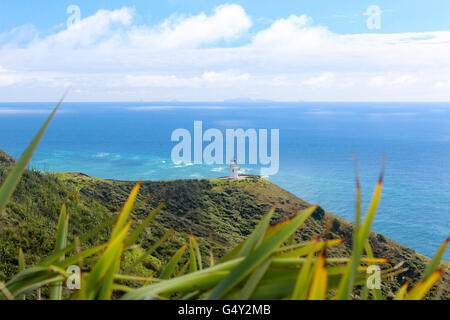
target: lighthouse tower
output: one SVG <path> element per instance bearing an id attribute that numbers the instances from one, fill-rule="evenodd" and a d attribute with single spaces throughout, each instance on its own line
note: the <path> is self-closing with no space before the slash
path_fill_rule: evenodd
<path id="1" fill-rule="evenodd" d="M 239 179 L 239 173 L 240 168 L 237 164 L 237 161 L 234 157 L 231 161 L 230 166 L 230 174 L 229 179 Z"/>

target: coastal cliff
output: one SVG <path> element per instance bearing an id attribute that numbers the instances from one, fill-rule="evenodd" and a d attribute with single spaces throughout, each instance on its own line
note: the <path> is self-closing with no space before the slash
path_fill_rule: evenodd
<path id="1" fill-rule="evenodd" d="M 272 222 L 282 221 L 310 205 L 300 198 L 264 179 L 254 177 L 241 180 L 202 179 L 198 180 L 143 181 L 138 200 L 150 199 L 134 212 L 134 223 L 139 223 L 154 208 L 164 201 L 165 207 L 140 237 L 139 242 L 143 248 L 149 247 L 169 229 L 176 226 L 176 231 L 168 243 L 157 250 L 155 254 L 144 262 L 140 269 L 143 274 L 155 271 L 184 243 L 191 232 L 198 238 L 202 254 L 209 256 L 211 249 L 215 258 L 222 256 L 232 247 L 239 243 L 253 230 L 260 218 L 273 207 L 276 213 Z M 90 177 L 81 173 L 45 173 L 27 170 L 17 188 L 5 212 L 0 215 L 0 281 L 4 281 L 18 271 L 17 253 L 19 246 L 24 250 L 27 264 L 32 264 L 53 251 L 57 218 L 61 204 L 65 202 L 71 217 L 69 240 L 74 239 L 99 225 L 115 214 L 121 207 L 136 182 L 108 180 Z M 375 256 L 389 259 L 389 266 L 401 264 L 408 271 L 383 282 L 383 291 L 386 297 L 392 296 L 405 281 L 416 283 L 429 259 L 373 231 L 369 239 Z M 328 254 L 339 258 L 350 254 L 353 224 L 319 208 L 295 235 L 295 241 L 305 241 L 318 237 L 346 240 L 342 245 L 331 248 Z M 450 299 L 447 271 L 445 275 L 433 289 L 429 298 Z M 0 184 L 15 161 L 0 149 Z M 106 240 L 108 236 L 106 232 L 91 241 L 88 246 Z M 124 258 L 124 263 L 132 261 L 136 248 Z"/>

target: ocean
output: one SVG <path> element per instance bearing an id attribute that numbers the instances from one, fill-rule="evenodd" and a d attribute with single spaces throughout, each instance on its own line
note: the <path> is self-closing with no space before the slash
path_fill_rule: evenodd
<path id="1" fill-rule="evenodd" d="M 64 103 L 49 128 L 29 167 L 48 172 L 75 171 L 98 177 L 125 180 L 164 180 L 194 178 L 213 178 L 229 174 L 227 165 L 174 164 L 171 160 L 171 151 L 175 144 L 170 138 L 174 129 L 183 128 L 193 131 L 194 121 L 202 121 L 204 129 L 217 128 L 223 132 L 227 129 L 280 129 L 280 171 L 268 179 L 311 203 L 318 203 L 326 210 L 353 222 L 355 202 L 355 178 L 352 152 L 358 157 L 362 186 L 364 206 L 367 206 L 380 171 L 382 154 L 386 155 L 385 181 L 382 200 L 372 229 L 427 256 L 432 256 L 442 242 L 449 236 L 450 194 L 450 103 L 341 103 L 307 102 L 290 103 L 233 101 L 219 103 L 184 103 L 180 102 L 148 103 Z M 55 103 L 0 103 L 0 148 L 18 158 L 53 107 Z M 259 174 L 258 166 L 243 164 L 242 168 L 247 169 L 249 174 Z M 444 257 L 448 262 L 450 255 L 448 251 Z"/>

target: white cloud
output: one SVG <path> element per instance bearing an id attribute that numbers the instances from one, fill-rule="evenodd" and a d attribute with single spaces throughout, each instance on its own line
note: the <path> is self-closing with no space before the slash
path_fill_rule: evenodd
<path id="1" fill-rule="evenodd" d="M 0 74 L 0 87 L 8 86 L 21 82 L 23 79 L 23 77 L 12 74 L 8 74 L 4 73 L 2 74 Z"/>
<path id="2" fill-rule="evenodd" d="M 170 88 L 175 87 L 197 87 L 198 78 L 186 79 L 178 77 L 174 75 L 146 75 L 139 74 L 135 75 L 125 75 L 125 81 L 129 86 L 134 87 L 166 87 Z M 120 86 L 120 82 L 118 82 L 116 86 Z"/>
<path id="3" fill-rule="evenodd" d="M 54 35 L 49 36 L 42 40 L 37 40 L 32 43 L 32 46 L 41 47 L 41 46 L 48 50 L 61 48 L 72 49 L 76 49 L 89 48 L 102 40 L 109 40 L 116 37 L 114 26 L 129 26 L 131 22 L 133 13 L 133 9 L 124 7 L 120 9 L 111 11 L 105 10 L 99 10 L 97 13 L 82 20 L 78 23 L 73 24 L 68 28 Z"/>
<path id="4" fill-rule="evenodd" d="M 450 86 L 450 80 L 441 80 L 443 81 L 438 81 L 434 83 L 433 88 L 436 89 L 440 89 L 446 87 L 447 87 L 447 90 Z"/>
<path id="5" fill-rule="evenodd" d="M 439 81 L 435 83 L 433 87 L 433 88 L 438 89 L 444 86 L 445 84 L 444 82 L 440 81 Z"/>
<path id="6" fill-rule="evenodd" d="M 27 24 L 14 28 L 7 32 L 0 33 L 0 46 L 9 47 L 18 47 L 22 46 L 27 45 L 38 36 L 38 31 L 33 25 Z"/>
<path id="7" fill-rule="evenodd" d="M 322 37 L 322 33 L 326 33 L 328 31 L 324 28 L 306 28 L 307 23 L 311 20 L 305 15 L 298 16 L 292 15 L 286 19 L 280 19 L 276 21 L 268 28 L 257 33 L 254 37 L 252 43 L 254 47 L 264 48 L 287 49 L 295 49 L 301 47 L 315 45 L 319 44 Z"/>
<path id="8" fill-rule="evenodd" d="M 402 75 L 400 76 L 391 77 L 381 76 L 377 76 L 373 77 L 370 81 L 370 84 L 375 87 L 382 87 L 387 86 L 393 88 L 402 88 L 410 86 L 416 83 L 418 79 L 414 76 L 410 75 Z"/>
<path id="9" fill-rule="evenodd" d="M 222 72 L 211 71 L 205 72 L 200 76 L 188 77 L 179 77 L 175 75 L 156 75 L 148 74 L 126 75 L 124 79 L 129 86 L 136 87 L 183 87 L 194 88 L 205 87 L 210 85 L 219 86 L 226 86 L 235 85 L 239 82 L 244 82 L 250 79 L 250 75 L 247 73 L 243 74 L 236 70 L 229 70 Z M 113 84 L 116 86 L 121 86 L 120 82 Z"/>
<path id="10" fill-rule="evenodd" d="M 222 40 L 228 41 L 233 40 L 251 27 L 251 21 L 241 6 L 237 5 L 221 5 L 214 10 L 214 15 L 208 16 L 203 13 L 191 17 L 177 16 L 173 16 L 154 28 L 143 26 L 132 29 L 128 34 L 130 45 L 138 47 L 145 47 L 149 45 L 154 46 L 154 48 L 194 48 L 201 45 L 212 43 Z"/>
<path id="11" fill-rule="evenodd" d="M 315 77 L 311 78 L 303 82 L 304 84 L 313 86 L 324 87 L 329 87 L 333 82 L 335 78 L 335 76 L 333 73 L 327 72 Z"/>
<path id="12" fill-rule="evenodd" d="M 217 83 L 224 85 L 230 85 L 235 84 L 239 82 L 244 81 L 244 82 L 250 79 L 250 74 L 248 73 L 243 73 L 243 74 L 236 70 L 228 70 L 224 72 L 216 72 L 212 71 L 208 72 L 204 72 L 202 75 L 202 79 L 207 82 L 216 84 Z"/>
<path id="13" fill-rule="evenodd" d="M 283 100 L 449 100 L 448 79 L 450 72 L 450 31 L 390 34 L 335 34 L 324 26 L 316 25 L 308 15 L 294 15 L 274 21 L 257 32 L 252 31 L 251 19 L 240 5 L 220 5 L 211 13 L 200 13 L 192 16 L 174 15 L 157 25 L 139 25 L 134 22 L 135 9 L 126 7 L 115 10 L 101 10 L 71 27 L 42 38 L 33 26 L 20 27 L 0 35 L 0 94 L 4 99 L 21 100 L 25 91 L 30 100 L 55 100 L 55 89 L 72 85 L 71 99 L 84 100 L 213 100 L 243 96 L 254 98 Z M 25 30 L 31 31 L 27 37 Z"/>

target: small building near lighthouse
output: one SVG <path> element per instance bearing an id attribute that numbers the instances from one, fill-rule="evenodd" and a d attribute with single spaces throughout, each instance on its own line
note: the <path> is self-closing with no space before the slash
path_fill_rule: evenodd
<path id="1" fill-rule="evenodd" d="M 231 160 L 230 167 L 230 172 L 229 179 L 239 179 L 239 172 L 240 168 L 237 164 L 237 162 L 236 158 L 234 158 Z"/>

